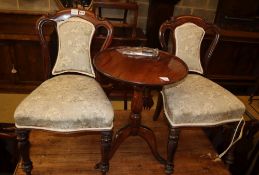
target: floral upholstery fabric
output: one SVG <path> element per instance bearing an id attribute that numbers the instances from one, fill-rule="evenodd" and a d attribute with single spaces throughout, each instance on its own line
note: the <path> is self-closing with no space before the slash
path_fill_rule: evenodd
<path id="1" fill-rule="evenodd" d="M 14 115 L 15 123 L 18 128 L 34 128 L 58 131 L 69 131 L 92 130 L 110 130 L 113 126 L 113 120 L 114 114 L 112 106 L 101 87 L 96 80 L 90 77 L 82 75 L 59 75 L 48 80 L 43 83 L 21 102 L 21 104 L 17 107 Z"/>
<path id="2" fill-rule="evenodd" d="M 175 55 L 181 59 L 187 64 L 190 71 L 198 72 L 199 73 L 203 73 L 203 71 L 200 60 L 200 49 L 201 43 L 205 33 L 204 29 L 192 23 L 186 23 L 177 27 L 175 30 L 176 50 Z"/>
<path id="3" fill-rule="evenodd" d="M 55 75 L 60 74 L 66 72 L 75 72 L 85 74 L 90 76 L 95 78 L 95 76 L 91 61 L 90 48 L 91 42 L 95 29 L 93 24 L 85 20 L 78 17 L 72 17 L 65 21 L 59 22 L 57 25 L 57 29 L 59 40 L 59 50 L 57 59 L 54 67 L 51 74 Z"/>
<path id="4" fill-rule="evenodd" d="M 204 126 L 215 125 L 230 122 L 239 121 L 242 117 L 245 111 L 245 106 L 238 98 L 222 87 L 208 79 L 196 74 L 189 74 L 185 79 L 180 82 L 176 84 L 168 85 L 164 86 L 162 93 L 164 100 L 164 108 L 166 116 L 170 124 L 175 127 L 180 126 Z"/>

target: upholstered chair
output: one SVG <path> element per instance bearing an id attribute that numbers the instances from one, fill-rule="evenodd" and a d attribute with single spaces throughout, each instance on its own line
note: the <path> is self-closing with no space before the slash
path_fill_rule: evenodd
<path id="1" fill-rule="evenodd" d="M 153 119 L 157 120 L 163 105 L 164 109 L 164 112 L 169 124 L 168 150 L 167 161 L 165 169 L 166 173 L 169 174 L 173 173 L 173 159 L 177 146 L 181 127 L 182 128 L 191 127 L 204 127 L 215 126 L 240 121 L 245 111 L 245 107 L 242 102 L 226 89 L 206 78 L 207 68 L 212 54 L 217 44 L 220 35 L 216 26 L 206 23 L 202 18 L 191 16 L 172 17 L 172 19 L 163 23 L 160 28 L 159 35 L 160 42 L 163 49 L 168 50 L 168 43 L 171 44 L 172 52 L 186 63 L 189 69 L 189 73 L 185 79 L 178 83 L 164 86 L 159 97 L 158 104 Z M 206 33 L 206 37 L 210 38 L 211 42 L 204 57 L 200 57 L 201 44 L 204 38 Z M 165 36 L 168 36 L 168 32 L 171 33 L 171 37 L 167 41 Z"/>
<path id="2" fill-rule="evenodd" d="M 29 134 L 31 130 L 40 130 L 51 131 L 62 134 L 85 132 L 95 132 L 101 135 L 100 141 L 101 143 L 101 161 L 96 166 L 104 175 L 109 169 L 109 151 L 111 146 L 114 112 L 111 104 L 100 85 L 95 78 L 95 72 L 92 66 L 91 53 L 90 54 L 91 42 L 95 32 L 99 27 L 103 27 L 107 29 L 107 35 L 101 49 L 102 50 L 108 47 L 112 39 L 113 29 L 112 25 L 107 21 L 97 19 L 93 13 L 89 11 L 85 11 L 74 9 L 68 9 L 58 12 L 54 15 L 44 16 L 39 19 L 36 25 L 40 37 L 46 73 L 46 77 L 50 75 L 51 67 L 48 63 L 50 63 L 49 44 L 49 39 L 45 35 L 45 31 L 49 31 L 52 25 L 57 32 L 58 36 L 58 55 L 52 73 L 52 78 L 46 80 L 22 101 L 16 109 L 14 116 L 19 150 L 21 155 L 22 167 L 24 171 L 27 175 L 31 174 L 32 168 L 32 162 L 29 156 Z"/>

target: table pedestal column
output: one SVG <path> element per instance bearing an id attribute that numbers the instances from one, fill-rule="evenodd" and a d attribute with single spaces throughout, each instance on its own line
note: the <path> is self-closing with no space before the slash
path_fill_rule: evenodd
<path id="1" fill-rule="evenodd" d="M 131 109 L 130 119 L 130 123 L 118 131 L 115 136 L 112 146 L 110 157 L 111 158 L 117 149 L 120 145 L 127 137 L 132 136 L 139 136 L 145 140 L 148 144 L 154 156 L 160 163 L 165 164 L 165 160 L 160 156 L 157 150 L 156 138 L 152 130 L 145 126 L 141 125 L 141 113 L 143 106 L 143 97 L 144 87 L 140 87 L 136 86 L 134 88 L 134 93 L 132 98 Z"/>

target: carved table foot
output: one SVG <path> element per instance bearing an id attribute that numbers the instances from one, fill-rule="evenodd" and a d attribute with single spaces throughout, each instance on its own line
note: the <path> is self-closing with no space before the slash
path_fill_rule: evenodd
<path id="1" fill-rule="evenodd" d="M 166 163 L 165 159 L 163 159 L 160 155 L 157 150 L 156 138 L 152 130 L 149 128 L 142 125 L 141 125 L 138 131 L 138 135 L 144 139 L 148 144 L 151 150 L 153 155 L 161 164 L 165 164 Z"/>

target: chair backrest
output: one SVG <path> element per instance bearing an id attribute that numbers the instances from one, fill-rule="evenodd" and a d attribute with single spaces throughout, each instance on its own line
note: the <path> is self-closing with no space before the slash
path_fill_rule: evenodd
<path id="1" fill-rule="evenodd" d="M 92 66 L 91 49 L 91 45 L 93 37 L 98 28 L 104 28 L 107 30 L 106 37 L 99 51 L 106 49 L 110 44 L 112 40 L 113 30 L 111 23 L 105 20 L 98 19 L 91 11 L 74 9 L 67 9 L 57 12 L 56 14 L 52 15 L 43 16 L 38 20 L 36 25 L 40 38 L 45 67 L 45 78 L 47 79 L 50 75 L 51 70 L 51 66 L 50 49 L 48 45 L 48 40 L 45 35 L 48 28 L 47 25 L 53 25 L 57 33 L 58 37 L 58 55 L 53 69 L 52 70 L 52 74 L 55 75 L 68 72 L 74 72 L 89 75 L 87 76 L 95 77 L 95 73 Z"/>
<path id="2" fill-rule="evenodd" d="M 219 38 L 219 29 L 215 25 L 207 23 L 202 19 L 198 17 L 194 16 L 181 16 L 177 17 L 172 17 L 171 20 L 165 21 L 161 26 L 159 32 L 159 39 L 161 45 L 164 50 L 168 50 L 168 44 L 172 43 L 172 52 L 177 56 L 183 60 L 188 66 L 190 72 L 194 72 L 202 74 L 206 74 L 208 65 L 212 54 L 218 42 Z M 208 48 L 203 59 L 201 59 L 200 52 L 201 48 L 201 44 L 204 38 L 205 34 L 207 34 L 214 37 Z M 171 36 L 170 40 L 166 41 L 168 37 L 168 30 L 171 31 Z"/>
<path id="3" fill-rule="evenodd" d="M 132 29 L 132 33 L 131 37 L 134 38 L 136 37 L 136 32 L 138 16 L 138 4 L 135 2 L 131 0 L 94 0 L 93 3 L 93 12 L 95 12 L 97 16 L 103 18 L 103 17 L 111 21 L 114 27 L 119 27 L 130 28 Z M 102 10 L 103 9 L 107 9 L 122 10 L 124 11 L 123 15 L 119 17 L 114 17 L 108 16 L 103 15 Z M 130 10 L 133 14 L 133 19 L 129 21 L 129 17 L 128 13 Z"/>

